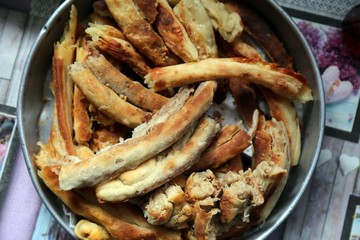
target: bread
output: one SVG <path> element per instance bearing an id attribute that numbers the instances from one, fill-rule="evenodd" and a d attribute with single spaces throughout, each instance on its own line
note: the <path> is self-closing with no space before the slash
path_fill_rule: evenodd
<path id="1" fill-rule="evenodd" d="M 124 125 L 130 127 L 135 127 L 139 125 L 147 120 L 152 116 L 147 112 L 129 103 L 124 100 L 108 87 L 102 84 L 84 64 L 80 62 L 76 62 L 69 68 L 69 73 L 76 84 L 84 94 L 87 100 L 95 106 L 97 107 L 97 109 L 107 116 Z"/>
<path id="2" fill-rule="evenodd" d="M 175 64 L 179 62 L 179 61 L 169 50 L 166 46 L 162 38 L 155 32 L 150 23 L 146 21 L 141 13 L 138 9 L 133 0 L 105 0 L 106 3 L 113 17 L 124 34 L 129 41 L 141 52 L 157 66 L 163 66 Z"/>
<path id="3" fill-rule="evenodd" d="M 183 0 L 174 6 L 173 11 L 176 16 L 185 28 L 191 40 L 195 46 L 198 52 L 199 59 L 205 59 L 211 57 L 218 57 L 218 50 L 217 45 L 215 39 L 214 31 L 212 26 L 211 21 L 205 9 L 200 0 Z"/>
<path id="4" fill-rule="evenodd" d="M 243 29 L 243 24 L 240 16 L 237 12 L 226 9 L 223 3 L 217 0 L 201 0 L 207 12 L 207 13 L 211 20 L 212 25 L 215 30 L 219 31 L 220 34 L 226 41 L 231 42 L 238 36 L 242 33 Z"/>
<path id="5" fill-rule="evenodd" d="M 203 151 L 210 143 L 212 138 L 218 130 L 216 122 L 209 118 L 205 118 L 200 121 L 195 128 L 194 133 L 190 131 L 175 143 L 171 147 L 168 151 L 153 158 L 148 160 L 134 169 L 122 173 L 115 179 L 100 185 L 96 189 L 96 194 L 100 202 L 101 201 L 123 201 L 135 197 L 143 195 L 151 191 L 167 182 L 189 169 L 200 156 Z"/>
<path id="6" fill-rule="evenodd" d="M 289 100 L 274 93 L 266 89 L 261 88 L 261 91 L 268 105 L 271 116 L 277 120 L 283 122 L 285 126 L 287 134 L 289 138 L 290 152 L 291 166 L 296 166 L 300 158 L 301 146 L 301 137 L 300 126 L 299 121 L 294 103 Z"/>
<path id="7" fill-rule="evenodd" d="M 99 81 L 111 89 L 116 93 L 121 96 L 125 96 L 128 101 L 133 104 L 143 109 L 153 111 L 158 110 L 164 105 L 169 102 L 169 99 L 146 88 L 140 83 L 130 79 L 115 68 L 102 54 L 98 56 L 92 56 L 87 59 L 86 64 L 91 72 L 94 74 Z"/>
<path id="8" fill-rule="evenodd" d="M 39 173 L 39 175 L 43 180 L 46 185 L 72 212 L 104 227 L 113 239 L 124 239 L 124 236 L 129 239 L 163 239 L 165 240 L 180 239 L 180 233 L 162 227 L 158 227 L 150 225 L 146 221 L 139 213 L 136 207 L 132 205 L 123 203 L 123 204 L 110 205 L 100 204 L 95 201 L 91 201 L 91 196 L 80 194 L 73 191 L 64 191 L 59 188 L 58 176 L 55 172 L 59 171 L 55 168 L 45 167 Z"/>
<path id="9" fill-rule="evenodd" d="M 66 154 L 74 155 L 75 151 L 72 137 L 73 133 L 72 128 L 73 124 L 72 120 L 73 82 L 67 72 L 68 66 L 73 63 L 75 55 L 75 50 L 74 46 L 76 42 L 77 14 L 77 9 L 72 5 L 70 13 L 70 19 L 63 33 L 62 40 L 54 44 L 54 54 L 52 60 L 53 91 L 55 97 L 53 117 L 53 122 L 51 131 L 53 144 L 57 145 L 56 151 L 63 156 Z"/>
<path id="10" fill-rule="evenodd" d="M 108 25 L 99 24 L 95 24 L 89 23 L 89 27 L 84 31 L 90 35 L 95 46 L 101 50 L 118 60 L 129 65 L 138 75 L 142 77 L 146 75 L 149 71 L 151 69 L 148 62 L 125 38 L 119 30 Z M 116 31 L 112 29 L 118 30 Z"/>
<path id="11" fill-rule="evenodd" d="M 143 162 L 153 157 L 170 146 L 175 142 L 188 130 L 192 123 L 196 122 L 205 112 L 211 106 L 214 91 L 216 87 L 216 83 L 212 82 L 206 82 L 200 85 L 194 93 L 180 110 L 173 115 L 171 119 L 157 124 L 143 137 L 137 137 L 129 139 L 124 143 L 115 145 L 99 153 L 93 158 L 62 166 L 59 175 L 60 187 L 65 190 L 81 187 L 96 185 L 106 180 L 116 177 L 119 173 L 137 166 Z"/>
<path id="12" fill-rule="evenodd" d="M 111 238 L 105 228 L 99 225 L 84 219 L 82 219 L 77 223 L 75 227 L 74 232 L 77 238 L 81 240 L 111 240 Z"/>
<path id="13" fill-rule="evenodd" d="M 149 0 L 145 1 L 141 0 L 134 0 L 134 2 L 141 13 L 143 14 L 145 19 L 151 24 L 153 24 L 156 19 L 156 18 L 158 15 L 158 11 L 157 9 L 158 5 L 158 1 L 156 0 Z"/>
<path id="14" fill-rule="evenodd" d="M 198 60 L 198 53 L 196 49 L 184 27 L 177 18 L 174 14 L 171 8 L 166 0 L 158 0 L 158 15 L 155 24 L 156 28 L 163 39 L 167 47 L 175 54 L 185 62 L 192 62 Z"/>
<path id="15" fill-rule="evenodd" d="M 266 19 L 262 18 L 260 15 L 245 4 L 239 1 L 229 0 L 220 0 L 224 3 L 226 10 L 237 12 L 241 17 L 243 22 L 244 28 L 244 32 L 250 35 L 266 54 L 266 56 L 270 58 L 271 61 L 276 63 L 283 68 L 293 69 L 292 59 L 287 52 L 283 44 L 279 39 L 276 34 L 269 25 Z"/>
<path id="16" fill-rule="evenodd" d="M 186 63 L 172 66 L 153 68 L 145 77 L 145 82 L 148 86 L 156 91 L 172 87 L 179 86 L 201 81 L 212 79 L 235 77 L 241 77 L 249 81 L 263 86 L 287 98 L 304 102 L 312 100 L 312 93 L 303 75 L 284 68 L 280 68 L 278 65 L 269 63 L 256 61 L 244 58 L 211 58 L 192 63 Z M 208 66 L 212 66 L 210 69 Z"/>

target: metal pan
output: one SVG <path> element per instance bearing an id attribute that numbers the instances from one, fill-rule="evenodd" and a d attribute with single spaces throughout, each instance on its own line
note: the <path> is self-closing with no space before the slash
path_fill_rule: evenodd
<path id="1" fill-rule="evenodd" d="M 295 24 L 282 8 L 272 1 L 268 0 L 242 0 L 248 5 L 259 12 L 271 25 L 280 38 L 288 52 L 293 57 L 296 70 L 305 75 L 314 94 L 314 101 L 304 104 L 301 121 L 302 127 L 302 153 L 299 165 L 291 170 L 288 181 L 281 197 L 268 219 L 260 226 L 254 227 L 246 232 L 242 239 L 261 239 L 266 237 L 278 227 L 287 217 L 298 202 L 307 186 L 314 171 L 321 147 L 324 129 L 324 98 L 321 80 L 316 63 L 309 46 Z M 34 155 L 39 149 L 37 145 L 38 139 L 45 140 L 48 133 L 47 126 L 51 119 L 52 97 L 49 88 L 51 59 L 53 52 L 53 44 L 61 37 L 65 25 L 68 21 L 70 6 L 75 4 L 79 12 L 79 19 L 83 19 L 86 15 L 92 11 L 91 0 L 67 0 L 51 16 L 42 29 L 31 51 L 25 66 L 21 84 L 18 105 L 18 120 L 21 143 L 30 175 L 40 197 L 55 219 L 74 237 L 74 233 L 71 228 L 68 216 L 64 213 L 62 204 L 55 196 L 43 183 L 37 175 L 37 169 L 34 163 Z"/>

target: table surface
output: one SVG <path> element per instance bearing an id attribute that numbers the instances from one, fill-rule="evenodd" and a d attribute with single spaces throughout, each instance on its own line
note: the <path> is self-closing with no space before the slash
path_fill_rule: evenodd
<path id="1" fill-rule="evenodd" d="M 288 218 L 270 238 L 275 239 L 340 239 L 348 200 L 350 194 L 360 195 L 360 172 L 358 168 L 345 175 L 340 166 L 340 156 L 360 156 L 360 144 L 346 141 L 328 136 L 325 136 L 322 149 L 332 153 L 331 158 L 319 161 L 312 180 L 299 203 Z M 45 20 L 22 12 L 0 7 L 0 104 L 16 107 L 21 76 L 27 56 L 32 45 Z M 32 184 L 25 165 L 20 148 L 14 160 L 14 166 L 12 170 L 7 191 L 0 207 L 0 233 L 1 239 L 30 239 L 35 226 L 36 217 L 41 208 L 41 202 Z M 1 238 L 8 235 L 10 238 Z"/>

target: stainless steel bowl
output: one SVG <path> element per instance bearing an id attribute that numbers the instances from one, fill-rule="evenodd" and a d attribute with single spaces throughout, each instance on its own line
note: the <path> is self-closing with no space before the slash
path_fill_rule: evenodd
<path id="1" fill-rule="evenodd" d="M 298 166 L 292 169 L 285 190 L 273 211 L 264 224 L 249 230 L 242 239 L 261 239 L 266 237 L 278 227 L 287 217 L 298 202 L 309 182 L 314 170 L 319 154 L 323 137 L 324 127 L 324 96 L 322 90 L 322 85 L 316 62 L 306 41 L 294 23 L 281 7 L 269 0 L 242 0 L 260 13 L 270 24 L 283 42 L 285 47 L 293 58 L 296 70 L 305 75 L 314 94 L 314 101 L 307 103 L 303 106 L 303 112 L 301 121 L 303 138 L 301 159 Z M 53 14 L 43 27 L 29 55 L 23 74 L 18 105 L 19 128 L 22 147 L 29 172 L 40 197 L 55 219 L 74 237 L 74 233 L 70 227 L 69 218 L 64 214 L 61 202 L 55 196 L 43 183 L 37 175 L 37 169 L 34 163 L 34 155 L 39 149 L 37 145 L 39 139 L 46 140 L 49 125 L 51 118 L 52 102 L 52 96 L 49 90 L 51 59 L 53 52 L 53 43 L 59 40 L 69 16 L 70 7 L 73 3 L 79 11 L 79 19 L 84 19 L 86 15 L 92 11 L 91 0 L 68 0 L 63 3 Z"/>

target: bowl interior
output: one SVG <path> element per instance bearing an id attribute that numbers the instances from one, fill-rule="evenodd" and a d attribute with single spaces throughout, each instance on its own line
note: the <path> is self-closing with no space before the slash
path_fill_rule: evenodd
<path id="1" fill-rule="evenodd" d="M 299 165 L 292 169 L 287 183 L 280 199 L 275 208 L 264 224 L 251 229 L 245 234 L 244 239 L 257 239 L 266 237 L 281 224 L 298 202 L 310 179 L 317 161 L 322 141 L 324 128 L 324 99 L 320 77 L 316 64 L 309 47 L 294 23 L 284 11 L 278 5 L 271 1 L 255 0 L 242 0 L 258 12 L 269 22 L 289 53 L 293 57 L 295 69 L 306 77 L 314 94 L 314 101 L 307 103 L 303 106 L 301 124 L 303 149 Z M 37 169 L 34 163 L 34 155 L 39 149 L 37 145 L 39 138 L 45 141 L 48 133 L 46 127 L 51 120 L 52 96 L 49 89 L 51 61 L 53 50 L 53 44 L 60 39 L 65 25 L 68 21 L 70 8 L 73 3 L 77 7 L 79 19 L 84 19 L 92 10 L 91 6 L 92 0 L 70 0 L 64 2 L 54 13 L 42 29 L 29 55 L 25 68 L 20 89 L 20 97 L 18 103 L 19 129 L 22 147 L 29 172 L 40 197 L 54 217 L 71 235 L 75 237 L 70 225 L 68 216 L 64 213 L 62 204 L 55 196 L 43 183 L 37 175 Z M 40 132 L 39 128 L 46 128 Z"/>

